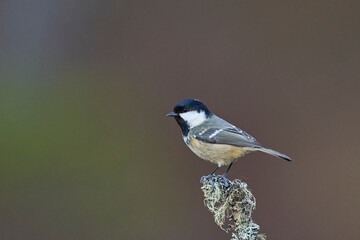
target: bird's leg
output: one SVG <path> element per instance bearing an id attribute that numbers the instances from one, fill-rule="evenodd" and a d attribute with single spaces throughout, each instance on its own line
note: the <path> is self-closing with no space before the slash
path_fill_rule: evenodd
<path id="1" fill-rule="evenodd" d="M 228 173 L 233 163 L 234 162 L 231 162 L 225 173 L 222 175 L 221 174 L 221 178 L 222 178 L 224 182 L 226 187 L 229 185 L 229 181 L 226 177 L 226 176 Z"/>
<path id="2" fill-rule="evenodd" d="M 217 166 L 215 170 L 208 175 L 207 176 L 203 176 L 201 177 L 201 181 L 204 179 L 208 179 L 214 176 L 215 172 L 221 167 L 219 166 Z"/>
<path id="3" fill-rule="evenodd" d="M 225 173 L 223 175 L 225 178 L 230 169 L 233 163 L 234 162 L 231 162 Z"/>
<path id="4" fill-rule="evenodd" d="M 221 167 L 219 166 L 217 166 L 212 173 L 211 172 L 209 176 L 212 175 L 214 175 L 216 171 Z"/>
<path id="5" fill-rule="evenodd" d="M 200 180 L 201 183 L 205 178 L 206 180 L 210 179 L 210 183 L 211 183 L 213 190 L 214 188 L 214 184 L 212 178 L 217 170 L 221 167 L 219 166 L 217 166 L 213 172 L 212 172 L 207 176 L 202 176 Z"/>

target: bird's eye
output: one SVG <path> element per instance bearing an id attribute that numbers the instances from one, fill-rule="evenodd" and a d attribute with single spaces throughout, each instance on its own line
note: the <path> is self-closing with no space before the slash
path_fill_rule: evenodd
<path id="1" fill-rule="evenodd" d="M 188 112 L 188 110 L 189 109 L 185 108 L 183 110 L 184 113 Z"/>

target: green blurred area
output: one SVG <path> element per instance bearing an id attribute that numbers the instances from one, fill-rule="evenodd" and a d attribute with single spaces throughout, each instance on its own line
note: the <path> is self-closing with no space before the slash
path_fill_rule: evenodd
<path id="1" fill-rule="evenodd" d="M 236 163 L 230 173 L 229 178 L 240 178 L 248 184 L 258 201 L 254 219 L 270 239 L 359 239 L 359 151 L 357 146 L 359 137 L 360 41 L 358 1 L 291 1 L 205 1 L 53 1 L 2 1 L 0 10 L 0 239 L 200 239 L 231 238 L 216 226 L 210 214 L 204 206 L 199 179 L 213 170 L 212 165 L 197 158 L 184 144 L 176 122 L 164 116 L 178 100 L 191 97 L 201 99 L 215 113 L 255 136 L 260 142 L 292 157 L 296 162 L 290 164 L 260 153 L 250 154 Z"/>
<path id="2" fill-rule="evenodd" d="M 85 72 L 53 77 L 47 80 L 26 75 L 5 72 L 1 88 L 1 154 L 0 171 L 3 220 L 3 233 L 11 232 L 9 228 L 18 227 L 24 230 L 15 232 L 8 238 L 37 238 L 39 233 L 44 239 L 83 238 L 114 238 L 127 229 L 137 230 L 135 224 L 140 224 L 143 230 L 151 235 L 161 229 L 151 220 L 154 216 L 161 217 L 159 210 L 162 206 L 166 193 L 159 191 L 155 194 L 151 186 L 156 184 L 156 189 L 161 190 L 162 180 L 166 175 L 160 173 L 154 176 L 152 166 L 146 163 L 149 155 L 161 158 L 155 132 L 137 126 L 141 123 L 139 112 L 134 111 L 135 104 L 126 105 L 134 100 L 130 93 L 118 83 L 109 81 L 105 84 L 97 84 L 98 78 L 90 75 Z M 147 109 L 140 114 L 148 114 Z M 140 168 L 143 163 L 147 168 Z"/>

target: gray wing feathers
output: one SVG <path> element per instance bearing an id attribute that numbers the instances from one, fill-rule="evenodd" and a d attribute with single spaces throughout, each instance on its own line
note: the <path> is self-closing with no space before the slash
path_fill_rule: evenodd
<path id="1" fill-rule="evenodd" d="M 196 139 L 210 143 L 225 144 L 242 147 L 262 147 L 262 145 L 258 142 L 252 136 L 241 130 L 240 129 L 231 127 L 232 128 L 212 128 L 204 130 L 196 135 Z"/>

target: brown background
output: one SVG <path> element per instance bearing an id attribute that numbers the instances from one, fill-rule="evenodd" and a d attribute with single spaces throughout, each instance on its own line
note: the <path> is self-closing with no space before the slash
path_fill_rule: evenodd
<path id="1" fill-rule="evenodd" d="M 184 144 L 178 127 L 174 120 L 164 117 L 179 99 L 193 97 L 204 101 L 213 112 L 252 134 L 261 142 L 291 156 L 296 162 L 289 163 L 261 153 L 251 154 L 237 162 L 228 176 L 246 181 L 257 198 L 257 209 L 253 217 L 270 239 L 359 239 L 360 231 L 359 181 L 360 89 L 360 4 L 356 1 L 193 1 L 181 0 L 146 1 L 45 0 L 41 1 L 1 1 L 0 9 L 0 239 L 168 239 L 231 239 L 229 235 L 219 229 L 204 206 L 199 179 L 210 172 L 214 166 L 197 158 Z"/>

